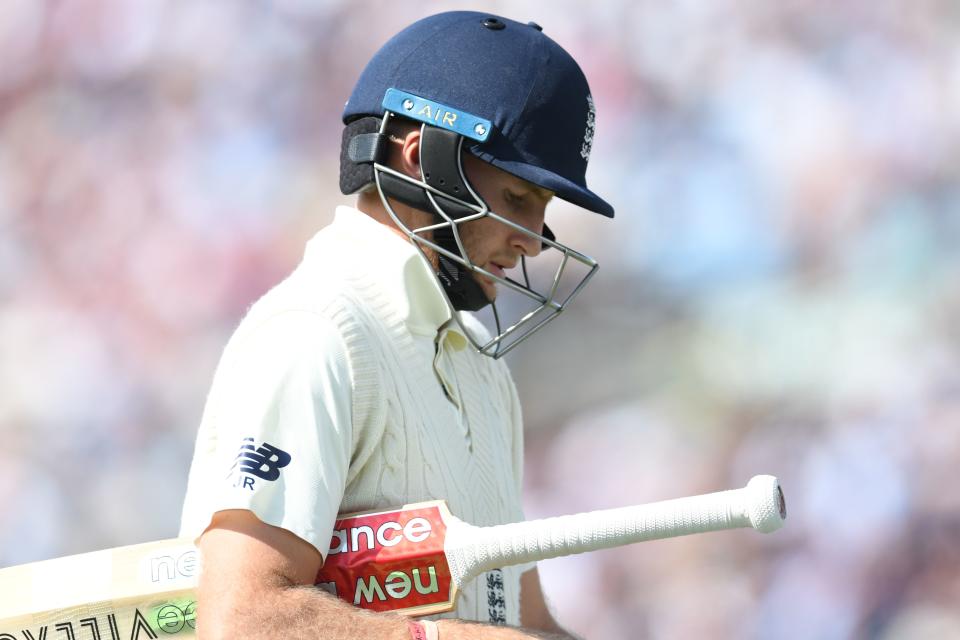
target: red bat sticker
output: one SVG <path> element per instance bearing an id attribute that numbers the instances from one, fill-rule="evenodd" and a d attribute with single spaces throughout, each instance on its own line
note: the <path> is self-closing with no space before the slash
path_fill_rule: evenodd
<path id="1" fill-rule="evenodd" d="M 425 615 L 452 610 L 456 596 L 456 586 L 451 577 L 443 546 L 446 535 L 445 512 L 447 506 L 441 501 L 406 506 L 400 509 L 344 515 L 336 521 L 327 558 L 316 579 L 316 584 L 355 606 L 375 611 L 395 611 L 410 615 Z"/>

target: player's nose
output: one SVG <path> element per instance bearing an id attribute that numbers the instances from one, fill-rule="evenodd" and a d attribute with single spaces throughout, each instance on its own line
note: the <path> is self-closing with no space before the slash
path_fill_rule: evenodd
<path id="1" fill-rule="evenodd" d="M 511 245 L 513 250 L 519 254 L 528 257 L 535 257 L 542 251 L 542 240 L 539 238 L 515 229 L 511 237 Z M 542 210 L 538 215 L 534 216 L 533 220 L 527 222 L 524 227 L 537 234 L 542 235 L 545 222 L 544 212 Z"/>

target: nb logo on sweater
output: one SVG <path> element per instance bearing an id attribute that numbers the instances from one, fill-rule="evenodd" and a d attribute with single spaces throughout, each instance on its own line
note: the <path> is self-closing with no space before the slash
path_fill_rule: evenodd
<path id="1" fill-rule="evenodd" d="M 271 482 L 277 480 L 280 475 L 280 470 L 290 464 L 292 458 L 290 454 L 264 441 L 259 447 L 251 436 L 243 440 L 239 451 L 226 477 L 234 479 L 234 487 L 254 490 L 256 479 L 260 479 Z"/>

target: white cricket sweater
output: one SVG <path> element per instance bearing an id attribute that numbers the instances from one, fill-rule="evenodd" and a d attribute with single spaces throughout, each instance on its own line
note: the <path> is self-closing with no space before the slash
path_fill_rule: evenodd
<path id="1" fill-rule="evenodd" d="M 261 520 L 290 530 L 326 555 L 336 514 L 390 507 L 433 499 L 445 499 L 454 515 L 481 527 L 521 520 L 522 424 L 517 394 L 506 364 L 478 354 L 456 328 L 430 267 L 408 240 L 353 208 L 338 207 L 334 223 L 314 235 L 298 268 L 252 307 L 228 343 L 214 377 L 198 435 L 183 512 L 181 535 L 196 538 L 206 529 L 214 512 L 226 509 L 251 509 Z M 456 610 L 444 616 L 519 625 L 519 575 L 529 566 L 503 570 L 479 577 L 461 591 Z M 262 477 L 241 479 L 236 467 L 241 447 L 267 455 L 276 468 Z M 468 314 L 463 320 L 473 330 L 486 334 L 478 321 Z"/>

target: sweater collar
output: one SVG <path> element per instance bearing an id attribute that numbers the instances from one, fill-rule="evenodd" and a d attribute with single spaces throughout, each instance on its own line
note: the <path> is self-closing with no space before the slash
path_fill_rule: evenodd
<path id="1" fill-rule="evenodd" d="M 385 284 L 384 288 L 411 333 L 433 337 L 440 335 L 440 343 L 447 342 L 458 350 L 464 348 L 468 343 L 458 324 L 454 321 L 441 288 L 431 266 L 412 243 L 390 228 L 355 208 L 338 205 L 332 225 L 340 233 L 356 241 L 356 246 L 363 247 L 363 258 L 371 268 L 371 272 Z"/>

